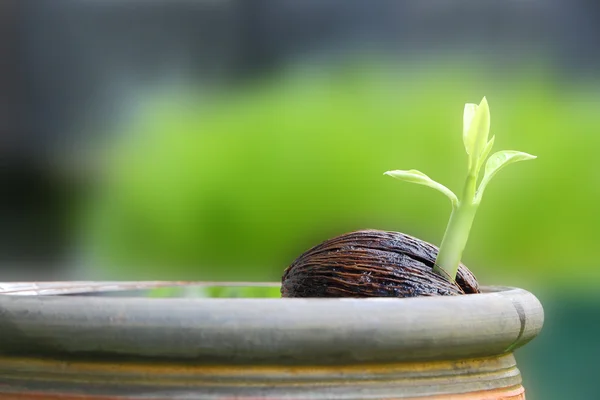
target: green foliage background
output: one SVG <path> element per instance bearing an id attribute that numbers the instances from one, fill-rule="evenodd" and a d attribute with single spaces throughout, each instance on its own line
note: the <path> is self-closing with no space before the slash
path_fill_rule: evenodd
<path id="1" fill-rule="evenodd" d="M 451 210 L 446 198 L 429 189 L 401 183 L 381 174 L 390 169 L 418 169 L 457 192 L 462 185 L 467 165 L 462 143 L 462 109 L 465 102 L 478 102 L 487 95 L 491 111 L 491 135 L 496 135 L 495 150 L 514 149 L 538 155 L 538 160 L 505 168 L 489 185 L 478 213 L 463 260 L 485 284 L 556 287 L 563 285 L 595 285 L 600 279 L 594 249 L 599 238 L 600 170 L 595 159 L 600 149 L 600 117 L 592 83 L 584 88 L 564 84 L 547 71 L 536 69 L 509 72 L 479 64 L 445 63 L 442 68 L 356 64 L 324 72 L 296 71 L 217 95 L 209 101 L 196 93 L 169 94 L 152 102 L 110 147 L 105 159 L 108 170 L 87 208 L 84 229 L 87 260 L 105 276 L 117 279 L 189 279 L 278 280 L 284 268 L 301 252 L 327 238 L 355 229 L 372 228 L 402 231 L 439 245 Z"/>

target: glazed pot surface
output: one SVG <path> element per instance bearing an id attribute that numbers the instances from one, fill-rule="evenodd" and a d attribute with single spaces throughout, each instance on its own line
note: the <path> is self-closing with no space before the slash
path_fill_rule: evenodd
<path id="1" fill-rule="evenodd" d="M 432 399 L 523 399 L 524 395 L 521 378 L 512 353 L 500 356 L 474 359 L 387 364 L 337 365 L 324 366 L 204 365 L 169 362 L 160 363 L 105 360 L 62 360 L 4 357 L 0 358 L 1 375 L 9 385 L 0 392 L 11 398 L 20 393 L 23 398 L 66 399 L 78 399 L 82 394 L 91 399 L 167 398 L 240 399 L 407 399 L 413 398 Z"/>

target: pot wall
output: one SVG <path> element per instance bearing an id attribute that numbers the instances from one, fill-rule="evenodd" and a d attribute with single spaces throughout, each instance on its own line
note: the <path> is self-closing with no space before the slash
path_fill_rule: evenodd
<path id="1" fill-rule="evenodd" d="M 462 360 L 359 365 L 302 366 L 262 365 L 199 365 L 171 362 L 139 362 L 93 359 L 76 361 L 34 358 L 4 357 L 0 360 L 0 376 L 9 384 L 0 390 L 7 399 L 19 394 L 22 398 L 75 399 L 82 395 L 92 399 L 156 398 L 183 399 L 191 398 L 214 399 L 394 399 L 402 398 L 443 399 L 525 399 L 519 371 L 511 353 L 502 356 Z"/>
<path id="2" fill-rule="evenodd" d="M 543 321 L 543 310 L 536 298 L 524 290 L 496 288 L 482 294 L 446 297 L 391 299 L 155 299 L 72 296 L 0 296 L 0 391 L 5 397 L 40 398 L 122 398 L 291 399 L 389 399 L 412 398 L 453 399 L 524 399 L 521 378 L 511 351 L 532 339 L 540 331 Z"/>

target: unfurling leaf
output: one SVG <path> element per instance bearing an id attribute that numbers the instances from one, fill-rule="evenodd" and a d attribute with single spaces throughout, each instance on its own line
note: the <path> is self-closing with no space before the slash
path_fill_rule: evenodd
<path id="1" fill-rule="evenodd" d="M 467 154 L 469 155 L 469 169 L 471 170 L 477 166 L 481 156 L 488 142 L 488 138 L 490 126 L 490 116 L 489 107 L 485 96 L 479 105 L 467 104 L 465 106 L 463 118 L 463 140 Z"/>
<path id="2" fill-rule="evenodd" d="M 464 108 L 463 121 L 463 140 L 467 154 L 469 151 L 468 141 L 467 139 L 470 125 L 477 110 L 478 106 L 477 104 L 467 103 Z"/>
<path id="3" fill-rule="evenodd" d="M 478 189 L 474 200 L 475 204 L 479 204 L 483 193 L 488 183 L 498 171 L 507 165 L 517 162 L 535 159 L 537 157 L 527 153 L 516 151 L 499 151 L 490 156 L 486 164 L 485 173 Z"/>
<path id="4" fill-rule="evenodd" d="M 482 166 L 489 154 L 493 146 L 495 140 L 495 136 L 492 136 L 492 137 L 488 142 L 483 150 L 479 159 L 475 173 L 477 177 Z"/>
<path id="5" fill-rule="evenodd" d="M 384 175 L 387 175 L 403 181 L 414 183 L 430 187 L 439 191 L 445 195 L 449 198 L 451 202 L 453 207 L 458 207 L 458 199 L 456 195 L 449 189 L 443 185 L 433 180 L 423 173 L 419 171 L 415 170 L 395 170 L 385 172 Z"/>

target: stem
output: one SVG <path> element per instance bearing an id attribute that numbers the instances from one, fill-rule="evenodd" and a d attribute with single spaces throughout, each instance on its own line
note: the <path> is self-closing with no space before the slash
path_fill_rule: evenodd
<path id="1" fill-rule="evenodd" d="M 457 274 L 460 261 L 469 236 L 470 231 L 478 206 L 473 200 L 475 195 L 477 179 L 477 175 L 473 173 L 469 173 L 464 186 L 462 198 L 457 207 L 453 208 L 440 248 L 434 267 L 434 272 L 446 277 L 453 282 Z"/>

